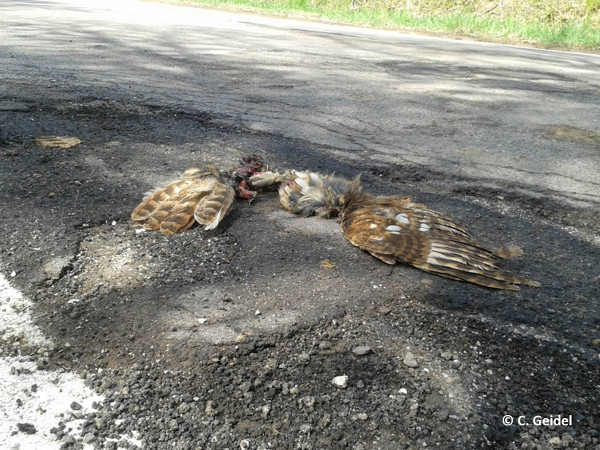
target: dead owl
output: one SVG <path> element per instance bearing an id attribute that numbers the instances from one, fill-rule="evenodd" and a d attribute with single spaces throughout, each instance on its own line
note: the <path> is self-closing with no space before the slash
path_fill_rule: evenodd
<path id="1" fill-rule="evenodd" d="M 479 244 L 462 226 L 421 204 L 413 203 L 409 196 L 376 196 L 362 193 L 359 176 L 351 182 L 342 178 L 310 172 L 288 171 L 284 175 L 274 172 L 258 174 L 250 178 L 250 184 L 260 186 L 281 183 L 279 190 L 280 201 L 284 209 L 299 215 L 340 216 L 344 235 L 351 243 L 388 264 L 395 264 L 400 261 L 425 271 L 448 278 L 468 282 L 495 289 L 519 290 L 519 285 L 540 286 L 537 282 L 508 273 L 498 268 L 497 264 L 501 259 L 518 256 L 523 252 L 517 248 L 502 248 L 494 252 Z"/>

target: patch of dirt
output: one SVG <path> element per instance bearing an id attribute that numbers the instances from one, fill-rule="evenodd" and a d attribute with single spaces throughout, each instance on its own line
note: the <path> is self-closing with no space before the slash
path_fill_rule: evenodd
<path id="1" fill-rule="evenodd" d="M 548 127 L 548 131 L 551 137 L 558 140 L 564 140 L 589 146 L 600 150 L 600 134 L 592 131 L 571 126 L 565 125 L 556 125 L 554 126 Z"/>

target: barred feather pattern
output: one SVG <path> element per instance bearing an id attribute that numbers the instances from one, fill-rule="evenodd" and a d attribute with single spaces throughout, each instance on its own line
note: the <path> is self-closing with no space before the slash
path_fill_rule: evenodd
<path id="1" fill-rule="evenodd" d="M 493 252 L 475 241 L 472 237 L 462 226 L 421 204 L 413 203 L 410 197 L 402 196 L 375 196 L 361 193 L 360 178 L 356 177 L 340 201 L 343 206 L 341 214 L 343 231 L 347 239 L 354 245 L 368 252 L 388 264 L 395 264 L 400 261 L 425 271 L 448 278 L 472 283 L 494 289 L 519 290 L 519 285 L 538 287 L 539 283 L 501 270 L 496 264 L 503 258 L 518 256 L 520 251 L 514 248 L 503 248 Z"/>
<path id="2" fill-rule="evenodd" d="M 230 209 L 235 195 L 232 187 L 221 181 L 216 170 L 210 168 L 204 171 L 197 168 L 190 168 L 184 172 L 183 177 L 149 194 L 134 210 L 131 217 L 137 225 L 149 230 L 157 230 L 166 235 L 182 232 L 190 228 L 196 221 L 205 226 L 206 230 L 215 229 Z"/>
<path id="3" fill-rule="evenodd" d="M 216 228 L 229 210 L 235 197 L 235 190 L 230 186 L 221 182 L 217 182 L 209 193 L 198 201 L 197 205 L 194 211 L 195 220 L 200 224 L 204 226 L 206 230 L 211 230 Z"/>

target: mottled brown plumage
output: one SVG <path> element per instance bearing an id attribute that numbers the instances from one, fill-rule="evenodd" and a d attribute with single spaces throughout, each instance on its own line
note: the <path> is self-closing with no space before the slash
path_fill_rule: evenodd
<path id="1" fill-rule="evenodd" d="M 425 271 L 456 280 L 471 282 L 486 287 L 498 289 L 519 290 L 518 285 L 539 286 L 537 282 L 520 277 L 501 270 L 496 265 L 502 258 L 516 256 L 520 253 L 518 249 L 504 248 L 494 252 L 477 243 L 462 226 L 434 211 L 428 209 L 424 205 L 413 203 L 409 196 L 375 196 L 362 193 L 358 176 L 340 200 L 343 207 L 341 215 L 342 221 L 342 228 L 346 238 L 354 245 L 389 264 L 401 261 Z"/>
<path id="2" fill-rule="evenodd" d="M 151 193 L 136 207 L 131 216 L 137 225 L 149 230 L 158 230 L 167 235 L 185 231 L 197 222 L 208 230 L 215 229 L 230 210 L 236 195 L 240 198 L 251 201 L 255 198 L 257 192 L 247 189 L 248 178 L 266 168 L 261 158 L 255 154 L 241 159 L 241 166 L 229 171 L 219 172 L 211 166 L 204 170 L 192 168 L 186 170 L 182 178 L 172 182 L 166 186 Z"/>
<path id="3" fill-rule="evenodd" d="M 134 210 L 131 217 L 137 224 L 148 230 L 159 230 L 164 234 L 169 235 L 187 230 L 195 221 L 204 226 L 207 231 L 216 228 L 229 210 L 235 196 L 233 188 L 221 180 L 217 171 L 211 168 L 204 171 L 197 168 L 191 168 L 186 170 L 183 177 L 154 192 L 150 193 Z"/>

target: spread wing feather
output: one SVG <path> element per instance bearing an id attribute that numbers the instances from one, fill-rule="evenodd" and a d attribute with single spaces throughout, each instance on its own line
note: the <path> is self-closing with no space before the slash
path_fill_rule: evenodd
<path id="1" fill-rule="evenodd" d="M 204 226 L 206 230 L 211 230 L 216 228 L 228 212 L 233 202 L 235 195 L 234 189 L 230 186 L 221 182 L 216 182 L 209 194 L 201 198 L 197 204 L 194 213 L 195 220 L 200 224 Z"/>
<path id="2" fill-rule="evenodd" d="M 170 202 L 165 202 L 157 212 L 165 211 L 166 213 L 160 222 L 160 230 L 163 234 L 170 235 L 184 231 L 190 228 L 194 222 L 194 211 L 199 201 L 207 193 L 203 192 L 189 192 L 174 199 Z"/>
<path id="3" fill-rule="evenodd" d="M 427 272 L 496 289 L 520 290 L 518 285 L 540 286 L 537 282 L 505 272 L 497 267 L 497 263 L 504 257 L 518 255 L 519 250 L 501 249 L 495 253 L 476 242 L 462 226 L 434 211 L 429 210 L 423 205 L 413 203 L 409 197 L 377 197 L 361 193 L 358 178 L 343 197 L 342 226 L 346 238 L 354 245 L 389 264 L 401 261 Z"/>
<path id="4" fill-rule="evenodd" d="M 149 217 L 158 209 L 165 208 L 165 204 L 171 202 L 181 195 L 189 191 L 190 187 L 198 184 L 198 180 L 195 178 L 184 178 L 170 183 L 166 186 L 155 191 L 146 196 L 143 200 L 134 210 L 131 215 L 131 218 L 135 221 L 143 221 Z"/>
<path id="5" fill-rule="evenodd" d="M 183 178 L 170 183 L 166 186 L 151 193 L 134 209 L 131 218 L 146 229 L 151 230 L 159 230 L 164 234 L 169 235 L 187 230 L 197 220 L 208 229 L 214 229 L 229 210 L 234 198 L 233 188 L 219 181 L 214 169 L 204 172 L 196 168 L 192 168 L 185 171 Z"/>

